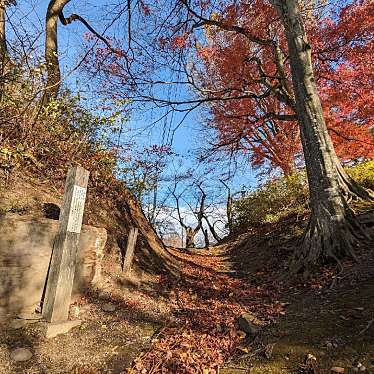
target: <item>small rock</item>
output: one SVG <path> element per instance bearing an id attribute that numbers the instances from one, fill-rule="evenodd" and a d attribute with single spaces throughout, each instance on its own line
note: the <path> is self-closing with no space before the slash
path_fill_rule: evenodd
<path id="1" fill-rule="evenodd" d="M 11 359 L 17 362 L 21 362 L 26 361 L 32 358 L 32 353 L 29 349 L 25 348 L 16 348 L 18 349 L 14 349 L 10 354 Z"/>
<path id="2" fill-rule="evenodd" d="M 334 373 L 343 373 L 345 372 L 345 368 L 341 367 L 333 367 L 329 370 Z"/>
<path id="3" fill-rule="evenodd" d="M 72 306 L 71 309 L 71 314 L 74 318 L 78 318 L 80 313 L 80 308 L 77 306 Z"/>
<path id="4" fill-rule="evenodd" d="M 239 326 L 240 330 L 241 330 L 250 335 L 255 335 L 257 334 L 259 329 L 258 328 L 252 321 L 253 317 L 250 313 L 244 313 L 237 319 Z"/>
<path id="5" fill-rule="evenodd" d="M 101 309 L 105 312 L 114 312 L 116 309 L 116 305 L 115 305 L 111 303 L 106 303 L 104 304 L 103 304 Z"/>
<path id="6" fill-rule="evenodd" d="M 108 292 L 103 291 L 99 293 L 98 296 L 100 299 L 107 299 L 109 296 Z"/>
<path id="7" fill-rule="evenodd" d="M 54 323 L 50 323 L 47 325 L 46 338 L 52 338 L 58 335 L 63 334 L 68 332 L 72 329 L 76 327 L 81 325 L 81 320 L 75 320 L 71 321 L 62 322 Z"/>
<path id="8" fill-rule="evenodd" d="M 218 324 L 217 327 L 217 332 L 222 333 L 224 331 L 224 327 L 220 324 Z"/>
<path id="9" fill-rule="evenodd" d="M 357 365 L 357 369 L 360 371 L 366 371 L 366 367 L 361 363 L 359 362 Z"/>
<path id="10" fill-rule="evenodd" d="M 12 329 L 19 329 L 27 325 L 27 321 L 22 319 L 15 319 L 10 322 L 9 327 Z"/>
<path id="11" fill-rule="evenodd" d="M 17 318 L 25 320 L 41 320 L 43 318 L 41 314 L 31 313 L 21 313 L 17 315 Z"/>
<path id="12" fill-rule="evenodd" d="M 306 361 L 317 361 L 317 359 L 314 355 L 309 353 L 306 358 Z"/>

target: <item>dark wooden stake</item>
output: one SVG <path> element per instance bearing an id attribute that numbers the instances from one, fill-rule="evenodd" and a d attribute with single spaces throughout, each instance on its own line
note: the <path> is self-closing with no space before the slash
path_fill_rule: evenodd
<path id="1" fill-rule="evenodd" d="M 81 228 L 88 181 L 89 175 L 88 171 L 79 166 L 71 169 L 68 172 L 65 185 L 63 203 L 59 219 L 59 230 L 54 243 L 44 299 L 42 312 L 45 319 L 49 322 L 58 322 L 67 320 L 68 316 L 75 271 L 77 252 Z"/>
<path id="2" fill-rule="evenodd" d="M 138 232 L 138 228 L 133 226 L 130 230 L 127 242 L 126 252 L 124 261 L 123 270 L 126 274 L 131 268 L 134 252 L 137 240 Z"/>

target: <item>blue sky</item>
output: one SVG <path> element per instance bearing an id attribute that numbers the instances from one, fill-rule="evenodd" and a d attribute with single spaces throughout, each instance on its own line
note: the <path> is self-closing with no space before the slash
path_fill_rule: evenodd
<path id="1" fill-rule="evenodd" d="M 83 54 L 84 36 L 88 31 L 78 21 L 66 27 L 60 24 L 58 31 L 59 50 L 61 65 L 66 86 L 70 87 L 74 90 L 79 89 L 83 95 L 87 95 L 88 101 L 95 101 L 94 85 L 85 78 L 79 70 L 71 72 L 80 60 Z M 195 167 L 195 157 L 197 151 L 211 135 L 203 130 L 202 122 L 203 120 L 202 113 L 196 110 L 187 117 L 175 132 L 172 145 L 173 150 L 185 160 L 186 166 Z M 152 111 L 146 113 L 142 112 L 133 112 L 128 127 L 133 131 L 124 131 L 124 142 L 134 138 L 139 145 L 161 144 L 166 141 L 163 130 L 165 123 L 149 128 L 148 124 L 164 113 L 153 109 Z M 30 30 L 36 35 L 38 31 L 43 29 L 45 15 L 49 1 L 25 0 L 19 0 L 17 13 L 13 15 L 13 20 L 20 21 L 25 30 Z M 72 0 L 65 9 L 65 15 L 77 13 L 85 17 L 98 32 L 102 33 L 109 20 L 98 19 L 97 15 L 102 7 L 107 5 L 108 1 L 100 0 L 95 1 L 93 6 L 87 1 L 80 1 Z M 254 172 L 249 168 L 247 163 L 243 164 L 232 183 L 234 191 L 241 189 L 242 185 L 255 186 L 257 182 Z M 181 115 L 177 113 L 166 119 L 166 127 L 175 128 L 180 121 Z M 118 27 L 108 32 L 120 35 L 122 30 Z M 39 49 L 43 50 L 43 34 L 39 40 Z M 12 35 L 12 28 L 8 26 L 8 32 Z M 10 9 L 8 14 L 12 14 L 14 10 Z M 182 95 L 189 95 L 186 90 Z M 218 182 L 212 180 L 212 184 Z"/>

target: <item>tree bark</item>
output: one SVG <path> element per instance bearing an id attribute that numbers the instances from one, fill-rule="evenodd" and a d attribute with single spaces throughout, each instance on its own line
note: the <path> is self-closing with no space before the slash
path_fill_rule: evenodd
<path id="1" fill-rule="evenodd" d="M 47 67 L 47 79 L 46 86 L 42 101 L 44 105 L 48 105 L 49 102 L 57 98 L 58 93 L 61 85 L 61 74 L 58 53 L 58 46 L 57 27 L 59 16 L 65 6 L 70 0 L 50 0 L 46 15 L 45 44 L 45 59 Z"/>
<path id="2" fill-rule="evenodd" d="M 221 238 L 217 233 L 214 227 L 214 223 L 213 226 L 208 219 L 209 218 L 204 215 L 204 218 L 214 239 L 218 242 L 221 241 Z"/>
<path id="3" fill-rule="evenodd" d="M 4 94 L 5 80 L 5 71 L 6 65 L 8 61 L 8 54 L 6 40 L 6 2 L 0 2 L 0 100 L 2 100 Z"/>
<path id="4" fill-rule="evenodd" d="M 210 243 L 209 238 L 208 231 L 207 229 L 203 229 L 204 239 L 205 244 L 205 248 L 209 248 Z"/>
<path id="5" fill-rule="evenodd" d="M 194 242 L 196 234 L 195 230 L 191 227 L 187 226 L 186 231 L 186 248 L 193 248 L 195 247 L 195 243 Z"/>
<path id="6" fill-rule="evenodd" d="M 179 222 L 186 232 L 186 248 L 194 248 L 195 246 L 194 240 L 197 234 L 202 227 L 202 221 L 204 217 L 205 204 L 206 194 L 202 189 L 200 185 L 197 186 L 201 190 L 201 194 L 199 210 L 197 214 L 197 224 L 194 228 L 185 224 L 181 215 L 179 203 L 179 198 L 175 195 L 175 189 L 172 193 L 176 201 L 176 205 L 178 217 Z"/>
<path id="7" fill-rule="evenodd" d="M 332 142 L 327 130 L 322 108 L 315 81 L 311 56 L 311 46 L 308 41 L 298 5 L 296 0 L 272 0 L 284 26 L 288 45 L 293 85 L 296 102 L 296 110 L 299 118 L 301 137 L 309 185 L 310 195 L 311 217 L 303 238 L 303 245 L 296 253 L 292 271 L 298 271 L 311 267 L 321 261 L 334 259 L 340 264 L 340 259 L 347 255 L 355 258 L 354 247 L 366 236 L 364 231 L 348 205 L 347 199 L 372 199 L 373 195 L 355 183 L 346 173 L 343 169 L 334 150 Z"/>

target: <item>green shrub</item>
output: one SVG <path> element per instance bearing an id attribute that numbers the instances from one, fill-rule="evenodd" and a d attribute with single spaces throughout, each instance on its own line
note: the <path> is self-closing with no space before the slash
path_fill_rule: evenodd
<path id="1" fill-rule="evenodd" d="M 349 175 L 361 185 L 366 188 L 370 189 L 374 191 L 374 160 L 364 162 L 353 167 L 347 168 L 347 171 Z"/>
<path id="2" fill-rule="evenodd" d="M 100 116 L 84 107 L 77 96 L 73 96 L 65 90 L 57 100 L 53 101 L 45 108 L 40 108 L 40 103 L 36 102 L 31 104 L 27 110 L 18 107 L 18 103 L 9 102 L 0 106 L 0 121 L 4 124 L 0 128 L 0 172 L 5 172 L 6 178 L 18 169 L 24 172 L 29 171 L 35 175 L 62 181 L 64 180 L 68 167 L 78 164 L 90 170 L 92 179 L 98 184 L 105 186 L 113 179 L 116 167 L 117 159 L 106 134 L 112 132 L 113 125 L 109 123 L 108 118 Z"/>
<path id="3" fill-rule="evenodd" d="M 281 178 L 267 183 L 259 189 L 236 201 L 234 207 L 234 223 L 235 227 L 254 227 L 266 223 L 270 223 L 277 222 L 281 219 L 291 215 L 305 213 L 308 203 L 308 190 L 305 173 L 301 172 L 286 178 Z M 367 161 L 346 169 L 349 175 L 361 185 L 368 189 L 374 190 L 374 160 Z"/>
<path id="4" fill-rule="evenodd" d="M 306 180 L 305 173 L 298 173 L 291 176 L 273 181 L 267 183 L 255 192 L 251 193 L 235 202 L 234 211 L 234 223 L 236 227 L 247 226 L 247 227 L 261 225 L 259 224 L 275 222 L 286 216 L 293 214 L 301 214 L 305 211 L 308 199 L 308 190 Z"/>

